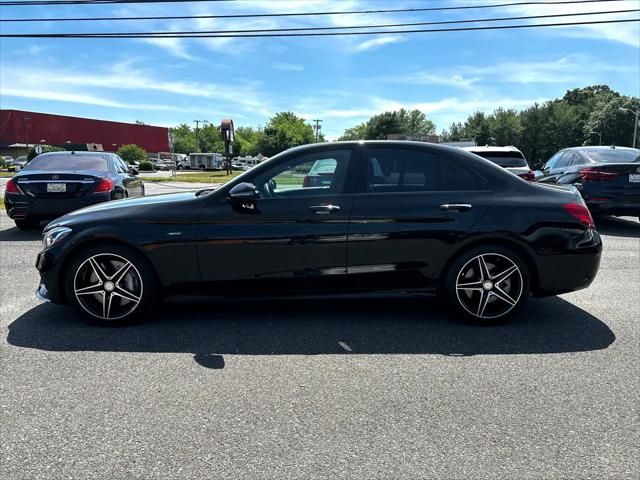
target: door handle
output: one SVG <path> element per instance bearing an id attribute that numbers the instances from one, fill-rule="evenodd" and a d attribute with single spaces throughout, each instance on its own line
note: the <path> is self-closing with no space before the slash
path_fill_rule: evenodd
<path id="1" fill-rule="evenodd" d="M 440 208 L 445 211 L 453 211 L 460 212 L 469 210 L 473 207 L 472 206 L 471 204 L 459 203 L 453 203 L 449 204 L 444 204 L 440 205 Z"/>
<path id="2" fill-rule="evenodd" d="M 309 209 L 313 212 L 317 214 L 329 214 L 340 210 L 340 206 L 334 205 L 328 204 L 330 205 L 318 205 L 309 207 Z"/>

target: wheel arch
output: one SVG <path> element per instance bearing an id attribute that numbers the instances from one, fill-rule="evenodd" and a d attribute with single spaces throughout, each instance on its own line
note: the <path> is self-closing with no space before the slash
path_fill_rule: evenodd
<path id="1" fill-rule="evenodd" d="M 133 244 L 117 238 L 112 237 L 108 238 L 102 238 L 90 237 L 77 243 L 67 252 L 63 258 L 58 278 L 60 285 L 64 285 L 66 272 L 72 259 L 80 252 L 89 248 L 105 245 L 109 245 L 127 248 L 132 250 L 141 255 L 147 261 L 156 280 L 158 286 L 162 285 L 160 278 L 156 269 L 149 257 L 143 249 Z M 64 288 L 60 289 L 65 301 L 66 299 L 66 293 Z"/>
<path id="2" fill-rule="evenodd" d="M 503 237 L 485 237 L 472 239 L 458 246 L 449 255 L 438 270 L 439 288 L 441 289 L 445 281 L 446 276 L 451 266 L 463 250 L 467 250 L 484 246 L 497 246 L 511 250 L 518 255 L 522 259 L 526 266 L 530 277 L 530 286 L 531 292 L 535 294 L 539 289 L 539 273 L 531 251 L 517 240 Z"/>

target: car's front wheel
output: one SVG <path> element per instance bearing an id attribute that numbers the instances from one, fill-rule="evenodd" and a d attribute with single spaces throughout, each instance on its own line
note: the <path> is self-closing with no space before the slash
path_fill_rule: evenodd
<path id="1" fill-rule="evenodd" d="M 138 252 L 120 245 L 93 246 L 73 257 L 67 270 L 65 281 L 65 286 L 67 297 L 72 305 L 82 312 L 89 315 L 92 320 L 107 323 L 127 323 L 141 318 L 150 311 L 156 302 L 156 279 L 149 262 Z"/>
<path id="2" fill-rule="evenodd" d="M 518 255 L 509 249 L 497 246 L 478 247 L 463 254 L 453 262 L 447 274 L 444 287 L 447 298 L 456 310 L 469 320 L 480 323 L 496 323 L 506 321 L 515 315 L 524 305 L 528 298 L 530 290 L 529 272 L 526 265 Z"/>

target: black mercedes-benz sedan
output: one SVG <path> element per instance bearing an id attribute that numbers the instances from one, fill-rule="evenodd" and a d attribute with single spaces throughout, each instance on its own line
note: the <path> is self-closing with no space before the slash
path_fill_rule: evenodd
<path id="1" fill-rule="evenodd" d="M 547 183 L 551 182 L 561 184 L 575 186 L 581 193 L 588 207 L 593 214 L 632 216 L 640 217 L 640 149 L 610 146 L 589 146 L 567 148 L 556 153 L 543 167 L 542 174 L 536 181 Z"/>
<path id="2" fill-rule="evenodd" d="M 130 197 L 144 196 L 144 186 L 142 180 L 137 177 L 137 171 L 129 166 L 118 155 L 105 152 L 53 152 L 39 155 L 33 159 L 15 176 L 7 182 L 4 199 L 6 211 L 19 229 L 36 228 L 42 220 L 53 219 L 69 212 L 97 203 Z"/>
<path id="3" fill-rule="evenodd" d="M 50 222 L 43 234 L 43 248 L 35 262 L 42 278 L 36 294 L 40 299 L 73 305 L 95 320 L 113 322 L 144 318 L 160 299 L 197 297 L 228 298 L 323 295 L 331 296 L 380 292 L 441 294 L 459 314 L 481 323 L 508 319 L 523 307 L 528 297 L 558 294 L 587 287 L 597 274 L 602 246 L 590 214 L 578 192 L 573 188 L 532 184 L 480 157 L 454 148 L 424 143 L 375 141 L 318 144 L 289 149 L 216 189 L 125 200 L 85 208 Z M 304 179 L 319 160 L 334 169 L 321 183 L 310 186 Z"/>

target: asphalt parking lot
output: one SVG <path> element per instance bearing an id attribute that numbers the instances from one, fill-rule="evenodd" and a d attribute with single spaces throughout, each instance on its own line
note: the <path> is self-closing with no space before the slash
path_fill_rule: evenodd
<path id="1" fill-rule="evenodd" d="M 640 380 L 640 223 L 635 219 L 598 219 L 605 246 L 599 274 L 589 290 L 533 301 L 516 321 L 499 327 L 476 327 L 453 321 L 436 300 L 387 298 L 361 300 L 236 303 L 166 306 L 146 323 L 126 328 L 97 328 L 67 307 L 37 303 L 33 296 L 38 276 L 32 264 L 40 247 L 40 234 L 17 231 L 5 214 L 0 214 L 1 415 L 1 477 L 8 479 L 290 478 L 603 479 L 634 479 L 640 477 L 640 427 L 638 403 Z"/>

